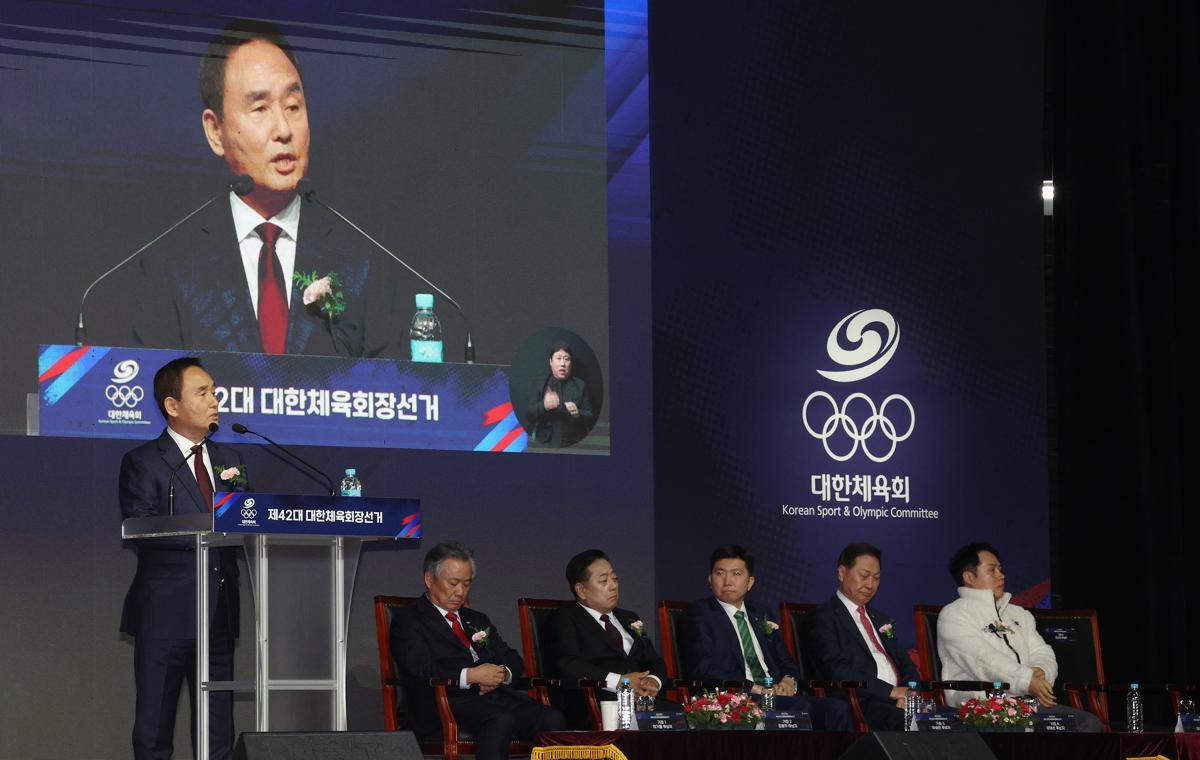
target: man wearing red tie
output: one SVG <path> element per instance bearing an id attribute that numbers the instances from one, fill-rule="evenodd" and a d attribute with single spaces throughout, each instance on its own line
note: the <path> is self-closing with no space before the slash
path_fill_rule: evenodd
<path id="1" fill-rule="evenodd" d="M 187 681 L 190 695 L 195 695 L 196 655 L 195 543 L 188 537 L 137 541 L 138 568 L 124 603 L 120 631 L 133 637 L 136 698 L 133 743 L 135 760 L 167 760 L 173 753 L 175 717 L 183 683 Z M 235 447 L 219 446 L 205 439 L 219 416 L 213 380 L 195 358 L 178 358 L 160 368 L 154 378 L 154 397 L 168 425 L 160 436 L 126 453 L 120 465 L 119 498 L 123 518 L 168 515 L 169 494 L 174 484 L 174 508 L 176 515 L 211 511 L 214 490 L 238 490 L 222 482 L 216 473 L 235 468 L 244 476 L 244 465 Z M 210 679 L 232 681 L 234 640 L 238 630 L 238 574 L 235 549 L 227 546 L 210 552 Z M 233 737 L 232 704 L 230 691 L 210 694 L 210 749 L 213 760 L 231 757 Z M 194 755 L 196 716 L 192 713 L 192 742 Z"/>
<path id="2" fill-rule="evenodd" d="M 810 641 L 812 649 L 810 653 L 817 676 L 822 679 L 863 681 L 867 686 L 858 693 L 864 716 L 871 728 L 879 730 L 904 730 L 903 706 L 909 680 L 919 680 L 915 666 L 899 643 L 892 618 L 869 604 L 879 589 L 881 577 L 881 550 L 869 544 L 855 543 L 844 548 L 838 558 L 838 589 L 833 598 L 814 612 Z"/>
<path id="3" fill-rule="evenodd" d="M 233 175 L 249 177 L 250 184 L 216 201 L 151 247 L 138 259 L 138 306 L 130 338 L 135 345 L 180 349 L 321 355 L 380 356 L 387 352 L 395 331 L 391 323 L 395 283 L 386 269 L 375 267 L 356 234 L 317 204 L 303 205 L 297 187 L 308 171 L 310 139 L 305 86 L 294 52 L 275 26 L 262 22 L 235 20 L 214 38 L 201 59 L 199 78 L 204 136 L 211 151 L 224 160 Z M 303 288 L 296 275 L 321 281 Z M 337 281 L 322 280 L 332 273 Z"/>
<path id="4" fill-rule="evenodd" d="M 531 738 L 535 733 L 565 729 L 565 720 L 561 712 L 544 706 L 511 686 L 513 680 L 523 675 L 523 658 L 502 639 L 498 630 L 484 613 L 465 606 L 476 572 L 472 551 L 458 541 L 440 543 L 428 552 L 423 563 L 426 594 L 394 615 L 390 631 L 391 645 L 403 682 L 411 726 L 421 740 L 435 740 L 441 737 L 440 722 L 428 683 L 431 678 L 451 679 L 448 701 L 459 727 L 475 735 L 477 760 L 507 759 L 509 743 L 513 738 Z"/>

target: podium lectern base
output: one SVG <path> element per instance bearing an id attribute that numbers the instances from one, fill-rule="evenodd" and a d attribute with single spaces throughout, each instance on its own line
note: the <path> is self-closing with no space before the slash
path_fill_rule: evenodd
<path id="1" fill-rule="evenodd" d="M 328 760 L 421 760 L 422 753 L 413 733 L 405 731 L 381 731 L 377 732 L 284 732 L 244 733 L 238 738 L 234 751 L 234 760 L 309 760 L 314 757 Z"/>

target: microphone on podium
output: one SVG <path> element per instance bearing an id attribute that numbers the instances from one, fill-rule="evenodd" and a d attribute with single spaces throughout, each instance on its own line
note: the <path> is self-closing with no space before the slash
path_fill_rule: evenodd
<path id="1" fill-rule="evenodd" d="M 75 346 L 82 346 L 87 340 L 87 333 L 85 321 L 85 304 L 88 296 L 94 287 L 171 232 L 216 201 L 231 191 L 241 197 L 250 193 L 254 187 L 252 179 L 245 174 L 231 179 L 221 192 L 209 199 L 121 261 L 106 271 L 89 284 L 81 297 L 78 317 L 75 329 Z"/>
<path id="2" fill-rule="evenodd" d="M 469 319 L 462 308 L 456 300 L 341 213 L 316 197 L 316 191 L 312 181 L 306 177 L 299 181 L 297 189 L 299 194 L 305 201 L 317 203 L 332 213 L 345 223 L 439 294 L 455 308 L 462 318 L 466 329 L 466 339 L 464 349 L 465 363 L 475 363 L 475 351 Z"/>
<path id="3" fill-rule="evenodd" d="M 320 469 L 303 459 L 287 448 L 276 442 L 264 434 L 250 429 L 240 423 L 234 423 L 231 427 L 234 432 L 240 435 L 250 434 L 258 437 L 304 466 L 321 477 L 326 483 L 330 491 L 330 495 L 337 496 L 338 492 L 329 476 Z"/>
<path id="4" fill-rule="evenodd" d="M 196 452 L 191 450 L 178 465 L 174 467 L 170 475 L 168 493 L 168 515 L 174 515 L 175 482 L 175 477 L 180 468 L 190 460 Z M 214 422 L 209 424 L 208 428 L 209 432 L 200 443 L 201 446 L 205 445 L 219 429 L 219 424 Z M 210 509 L 212 505 L 208 505 Z"/>

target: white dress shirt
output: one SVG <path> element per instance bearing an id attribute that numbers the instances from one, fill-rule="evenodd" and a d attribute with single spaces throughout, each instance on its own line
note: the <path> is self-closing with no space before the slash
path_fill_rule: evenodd
<path id="1" fill-rule="evenodd" d="M 453 631 L 453 625 L 450 620 L 445 617 L 450 611 L 439 606 L 430 598 L 430 602 L 438 611 L 444 623 Z M 467 672 L 468 668 L 464 668 L 460 671 L 459 688 L 464 689 L 469 689 L 470 685 L 467 680 Z M 512 672 L 505 666 L 501 666 L 504 667 L 507 674 L 503 682 L 505 684 L 509 684 L 512 679 Z M 474 661 L 478 662 L 480 658 L 473 646 L 469 646 L 469 651 Z M 461 614 L 456 612 L 460 625 L 463 625 Z"/>
<path id="2" fill-rule="evenodd" d="M 232 191 L 230 201 L 233 220 L 253 310 L 256 315 L 259 301 L 258 286 L 258 260 L 263 241 L 255 230 L 258 225 L 268 221 L 281 228 L 282 232 L 276 242 L 276 254 L 281 266 L 285 289 L 285 301 L 290 308 L 291 285 L 295 266 L 300 210 L 300 197 L 296 196 L 278 215 L 266 220 Z"/>
<path id="3" fill-rule="evenodd" d="M 738 631 L 738 624 L 734 616 L 736 612 L 740 611 L 744 613 L 745 622 L 751 633 L 751 639 L 757 657 L 763 671 L 774 678 L 775 674 L 771 674 L 769 668 L 759 644 L 758 638 L 753 632 L 754 622 L 751 618 L 750 613 L 745 609 L 744 602 L 741 606 L 736 607 L 717 598 L 718 602 L 727 614 L 739 643 L 739 651 L 742 651 L 740 635 Z M 754 678 L 748 663 L 745 663 L 745 679 L 750 680 Z"/>
<path id="4" fill-rule="evenodd" d="M 893 686 L 897 685 L 896 671 L 887 655 L 877 649 L 871 638 L 871 634 L 865 629 L 858 611 L 858 605 L 845 597 L 839 589 L 835 594 L 847 608 L 856 627 L 866 646 L 876 663 L 877 669 L 877 678 Z M 877 638 L 884 635 L 878 632 L 873 633 Z M 869 613 L 866 619 L 870 620 Z M 882 646 L 882 639 L 879 644 Z"/>
<path id="5" fill-rule="evenodd" d="M 167 432 L 170 437 L 179 448 L 184 457 L 188 458 L 191 453 L 191 449 L 198 442 L 193 442 L 167 426 Z M 211 474 L 213 470 L 212 464 L 208 449 L 208 445 L 206 443 L 202 448 L 200 453 L 207 471 Z M 195 474 L 195 467 L 193 462 L 189 459 L 188 464 L 180 467 L 180 471 L 185 469 L 192 475 L 193 479 L 198 481 Z M 212 483 L 215 492 L 216 488 L 215 483 Z M 211 505 L 207 505 L 211 510 Z M 176 473 L 176 477 L 180 476 Z"/>

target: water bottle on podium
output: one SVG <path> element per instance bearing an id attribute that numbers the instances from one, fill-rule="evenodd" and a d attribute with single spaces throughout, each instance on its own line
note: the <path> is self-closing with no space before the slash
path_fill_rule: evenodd
<path id="1" fill-rule="evenodd" d="M 768 674 L 765 679 L 761 704 L 763 711 L 775 711 L 775 691 L 772 677 Z"/>
<path id="2" fill-rule="evenodd" d="M 417 311 L 414 315 L 410 327 L 410 342 L 411 360 L 415 362 L 430 362 L 439 363 L 443 361 L 443 344 L 442 325 L 433 310 L 434 299 L 432 294 L 420 293 L 415 296 Z"/>
<path id="3" fill-rule="evenodd" d="M 344 477 L 341 482 L 339 492 L 341 496 L 358 497 L 362 497 L 362 485 L 356 474 L 356 468 L 346 468 Z"/>
<path id="4" fill-rule="evenodd" d="M 917 681 L 908 681 L 904 704 L 904 719 L 905 731 L 916 731 L 917 727 L 915 722 L 917 713 L 920 711 L 921 703 L 921 696 L 917 689 Z"/>
<path id="5" fill-rule="evenodd" d="M 1143 706 L 1142 697 L 1138 683 L 1131 683 L 1128 690 L 1126 702 L 1127 712 L 1127 731 L 1133 733 L 1139 733 L 1143 731 Z"/>

